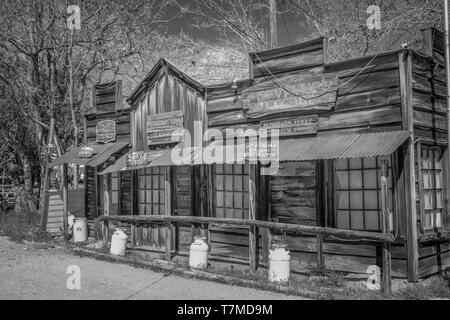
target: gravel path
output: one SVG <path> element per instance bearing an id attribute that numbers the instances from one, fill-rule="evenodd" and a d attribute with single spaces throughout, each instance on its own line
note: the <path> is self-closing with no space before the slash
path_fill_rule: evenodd
<path id="1" fill-rule="evenodd" d="M 94 300 L 99 299 L 147 299 L 152 300 L 185 299 L 194 300 L 211 299 L 215 300 L 228 299 L 252 299 L 259 300 L 298 299 L 298 297 L 287 296 L 280 294 L 198 280 L 184 278 L 179 276 L 162 274 L 125 265 L 100 261 L 90 258 L 73 256 L 63 250 L 41 245 L 19 244 L 10 241 L 0 236 L 0 299 L 75 299 L 79 300 L 84 299 Z M 74 265 L 80 268 L 81 290 L 67 290 L 67 280 L 71 275 L 67 273 L 68 267 Z"/>

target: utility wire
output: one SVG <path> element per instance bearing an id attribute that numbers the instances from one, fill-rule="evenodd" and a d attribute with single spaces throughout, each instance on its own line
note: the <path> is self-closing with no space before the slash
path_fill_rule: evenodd
<path id="1" fill-rule="evenodd" d="M 278 87 L 286 92 L 291 95 L 297 97 L 299 97 L 307 101 L 313 100 L 319 98 L 328 94 L 338 92 L 338 90 L 350 83 L 360 75 L 371 66 L 372 62 L 380 55 L 380 53 L 373 56 L 373 58 L 354 76 L 343 84 L 339 86 L 335 89 L 326 91 L 319 95 L 312 97 L 308 98 L 300 94 L 295 93 L 281 85 L 282 80 L 277 77 L 273 74 L 265 64 L 255 52 L 254 54 L 263 66 L 271 76 L 270 80 Z M 276 79 L 277 81 L 273 80 Z M 279 81 L 280 83 L 276 82 Z"/>

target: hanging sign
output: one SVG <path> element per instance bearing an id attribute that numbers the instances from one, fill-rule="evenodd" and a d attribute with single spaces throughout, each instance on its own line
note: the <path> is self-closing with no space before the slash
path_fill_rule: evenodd
<path id="1" fill-rule="evenodd" d="M 115 142 L 116 140 L 116 122 L 112 120 L 105 120 L 100 122 L 99 122 L 96 127 L 96 132 L 97 142 L 100 143 L 105 143 Z"/>
<path id="2" fill-rule="evenodd" d="M 133 152 L 128 154 L 126 158 L 126 167 L 129 168 L 135 167 L 144 166 L 148 163 L 148 159 L 147 154 L 143 151 L 139 151 L 141 152 Z"/>
<path id="3" fill-rule="evenodd" d="M 162 114 L 150 115 L 147 122 L 147 140 L 149 145 L 169 143 L 180 142 L 183 136 L 184 132 L 183 130 L 184 126 L 184 118 L 181 110 L 176 112 L 164 113 Z"/>
<path id="4" fill-rule="evenodd" d="M 310 135 L 317 134 L 318 128 L 318 115 L 309 116 L 286 118 L 269 121 L 261 121 L 260 130 L 265 130 L 278 129 L 281 137 L 288 136 L 293 136 Z"/>
<path id="5" fill-rule="evenodd" d="M 80 152 L 79 150 L 78 157 L 81 158 L 91 158 L 93 156 L 94 152 L 94 147 L 91 145 L 87 145 L 89 146 L 85 146 L 81 147 Z"/>

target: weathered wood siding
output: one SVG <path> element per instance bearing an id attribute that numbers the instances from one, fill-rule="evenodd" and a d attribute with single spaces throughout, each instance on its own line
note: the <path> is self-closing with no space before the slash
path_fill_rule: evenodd
<path id="1" fill-rule="evenodd" d="M 47 232 L 51 233 L 55 233 L 62 232 L 63 228 L 63 210 L 62 191 L 50 190 L 48 194 L 49 199 L 48 216 L 47 228 Z M 69 215 L 73 215 L 76 217 L 85 217 L 84 196 L 84 189 L 80 189 L 78 190 L 68 190 L 68 196 L 69 200 L 68 207 Z"/>
<path id="2" fill-rule="evenodd" d="M 271 211 L 272 221 L 276 222 L 300 224 L 305 225 L 317 225 L 316 194 L 316 162 L 302 162 L 300 163 L 280 163 L 280 168 L 276 175 L 271 177 Z"/>

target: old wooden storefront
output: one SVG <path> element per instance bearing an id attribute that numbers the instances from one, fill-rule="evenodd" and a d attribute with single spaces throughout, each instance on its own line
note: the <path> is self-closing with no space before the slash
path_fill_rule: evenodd
<path id="1" fill-rule="evenodd" d="M 364 274 L 373 265 L 392 269 L 392 276 L 414 280 L 437 272 L 450 265 L 449 228 L 448 148 L 442 34 L 435 29 L 424 31 L 424 48 L 419 51 L 407 49 L 381 53 L 364 58 L 330 64 L 327 60 L 327 41 L 322 38 L 287 47 L 250 54 L 250 78 L 221 85 L 207 86 L 201 85 L 165 60 L 161 60 L 128 100 L 131 106 L 132 151 L 102 173 L 131 172 L 132 217 L 100 218 L 104 221 L 131 222 L 131 245 L 148 246 L 155 250 L 166 250 L 168 260 L 173 254 L 186 252 L 194 234 L 205 234 L 211 246 L 210 257 L 250 263 L 252 269 L 267 264 L 269 246 L 274 235 L 285 234 L 292 257 L 292 270 L 302 272 L 311 265 L 319 264 L 334 270 Z M 226 154 L 253 137 L 260 138 L 265 129 L 280 133 L 275 147 L 278 158 L 269 165 L 277 170 L 267 176 L 267 166 L 248 160 L 248 150 L 244 148 L 245 159 L 234 163 L 208 162 L 195 154 L 196 147 L 205 152 L 212 144 L 220 144 L 231 130 L 233 138 L 214 150 Z M 173 160 L 173 152 L 193 145 L 188 161 L 181 164 Z M 201 139 L 207 130 L 209 139 Z"/>

